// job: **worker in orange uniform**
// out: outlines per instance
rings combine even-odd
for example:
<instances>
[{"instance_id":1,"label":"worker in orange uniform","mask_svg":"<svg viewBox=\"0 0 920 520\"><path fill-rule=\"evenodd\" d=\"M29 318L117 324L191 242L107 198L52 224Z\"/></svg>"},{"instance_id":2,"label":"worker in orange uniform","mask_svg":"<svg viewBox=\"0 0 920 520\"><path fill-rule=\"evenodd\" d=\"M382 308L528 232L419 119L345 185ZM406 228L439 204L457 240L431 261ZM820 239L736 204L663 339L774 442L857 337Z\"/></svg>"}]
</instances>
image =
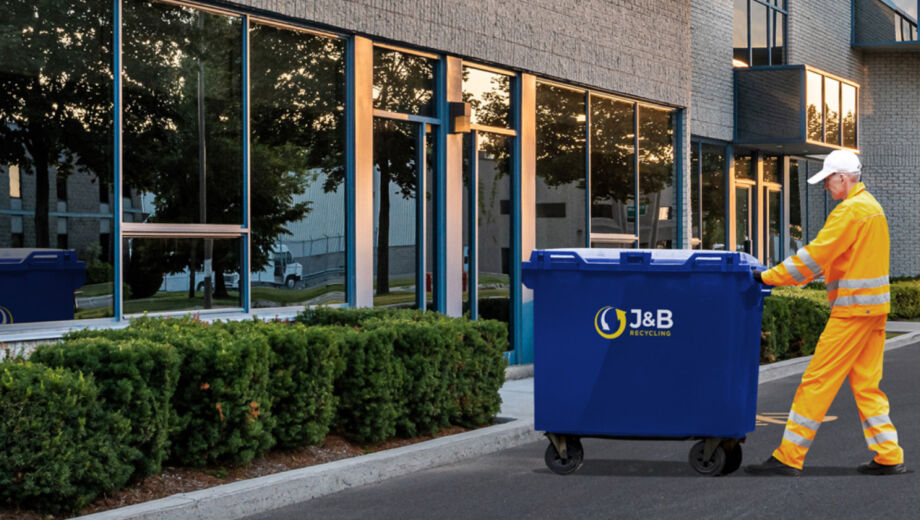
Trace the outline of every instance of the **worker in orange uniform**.
<instances>
[{"instance_id":1,"label":"worker in orange uniform","mask_svg":"<svg viewBox=\"0 0 920 520\"><path fill-rule=\"evenodd\" d=\"M841 201L828 217L824 226L815 239L778 265L762 273L754 273L754 278L768 285L803 285L823 274L831 310L830 318L817 344L814 356L803 375L792 405L781 444L764 463L746 466L745 472L757 475L797 475L801 472L806 454L824 418L844 379L848 377L859 411L868 448L875 453L873 460L858 467L860 473L878 475L905 473L904 455L890 417L887 397L879 388L882 372L886 321L890 306L889 283L889 229L882 207L860 181L861 164L855 154L846 150L835 150L827 156L820 172L808 179L809 184L823 182L833 199Z\"/></svg>"}]
</instances>

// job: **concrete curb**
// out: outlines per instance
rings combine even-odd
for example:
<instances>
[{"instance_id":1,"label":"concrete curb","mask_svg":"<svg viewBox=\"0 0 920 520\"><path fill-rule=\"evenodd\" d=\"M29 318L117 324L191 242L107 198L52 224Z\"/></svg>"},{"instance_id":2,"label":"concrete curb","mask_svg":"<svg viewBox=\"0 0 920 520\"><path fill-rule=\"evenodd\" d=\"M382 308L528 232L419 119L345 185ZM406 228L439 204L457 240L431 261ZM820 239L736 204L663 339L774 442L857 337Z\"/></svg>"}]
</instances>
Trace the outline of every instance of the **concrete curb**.
<instances>
[{"instance_id":1,"label":"concrete curb","mask_svg":"<svg viewBox=\"0 0 920 520\"><path fill-rule=\"evenodd\" d=\"M399 448L233 483L80 517L81 520L141 519L148 520L227 520L262 513L336 492L451 463L536 441L543 437L542 433L534 431L533 419L513 421Z\"/></svg>"}]
</instances>

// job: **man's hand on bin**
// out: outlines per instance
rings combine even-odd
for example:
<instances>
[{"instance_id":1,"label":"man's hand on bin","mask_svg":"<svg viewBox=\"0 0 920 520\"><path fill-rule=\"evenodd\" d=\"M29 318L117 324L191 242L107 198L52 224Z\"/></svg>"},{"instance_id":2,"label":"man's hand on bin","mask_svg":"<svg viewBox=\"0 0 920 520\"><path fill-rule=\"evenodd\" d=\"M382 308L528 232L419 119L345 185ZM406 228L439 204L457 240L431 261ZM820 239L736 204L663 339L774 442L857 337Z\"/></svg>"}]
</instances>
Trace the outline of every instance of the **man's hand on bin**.
<instances>
[{"instance_id":1,"label":"man's hand on bin","mask_svg":"<svg viewBox=\"0 0 920 520\"><path fill-rule=\"evenodd\" d=\"M755 281L759 283L763 284L762 276L760 271L752 271L752 274Z\"/></svg>"}]
</instances>

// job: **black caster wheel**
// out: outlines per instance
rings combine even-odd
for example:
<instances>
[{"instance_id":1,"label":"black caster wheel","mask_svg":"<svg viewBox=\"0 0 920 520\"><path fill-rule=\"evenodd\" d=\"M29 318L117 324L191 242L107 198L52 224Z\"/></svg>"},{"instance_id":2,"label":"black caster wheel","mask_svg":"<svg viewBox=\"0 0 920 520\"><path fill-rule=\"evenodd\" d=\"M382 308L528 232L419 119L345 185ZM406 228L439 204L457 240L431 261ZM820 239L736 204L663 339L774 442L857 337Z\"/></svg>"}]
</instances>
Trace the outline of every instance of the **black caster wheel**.
<instances>
[{"instance_id":1,"label":"black caster wheel","mask_svg":"<svg viewBox=\"0 0 920 520\"><path fill-rule=\"evenodd\" d=\"M740 443L736 443L733 448L729 449L726 454L726 461L721 473L723 475L727 475L739 469L742 463L743 453L742 448Z\"/></svg>"},{"instance_id":2,"label":"black caster wheel","mask_svg":"<svg viewBox=\"0 0 920 520\"><path fill-rule=\"evenodd\" d=\"M721 445L717 446L708 460L704 460L705 441L699 441L690 449L688 460L691 467L701 475L706 476L718 476L722 473L726 465L727 456Z\"/></svg>"},{"instance_id":3,"label":"black caster wheel","mask_svg":"<svg viewBox=\"0 0 920 520\"><path fill-rule=\"evenodd\" d=\"M545 462L547 467L553 472L560 475L567 475L573 473L583 464L584 454L580 440L576 437L566 437L566 447L567 457L564 461L560 456L552 442L549 443L545 452Z\"/></svg>"}]
</instances>

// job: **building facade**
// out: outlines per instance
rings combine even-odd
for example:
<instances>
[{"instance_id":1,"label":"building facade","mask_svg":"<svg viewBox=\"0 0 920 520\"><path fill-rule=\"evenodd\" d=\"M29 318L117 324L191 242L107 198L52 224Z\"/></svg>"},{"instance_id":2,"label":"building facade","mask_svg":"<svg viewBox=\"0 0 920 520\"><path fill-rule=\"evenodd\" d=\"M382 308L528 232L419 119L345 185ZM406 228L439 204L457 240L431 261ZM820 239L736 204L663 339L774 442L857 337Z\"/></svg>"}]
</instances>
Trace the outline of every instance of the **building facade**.
<instances>
[{"instance_id":1,"label":"building facade","mask_svg":"<svg viewBox=\"0 0 920 520\"><path fill-rule=\"evenodd\" d=\"M848 148L861 152L868 186L888 211L892 234L892 275L920 273L916 234L920 81L916 0L856 0L829 5L811 0L736 0L596 2L534 0L507 2L300 0L199 1L73 0L51 3L6 0L0 81L0 249L72 248L87 265L87 283L77 292L74 322L47 324L46 330L109 323L143 313L292 313L307 304L363 306L416 305L451 315L508 316L513 363L532 362L532 295L521 283L520 264L533 249L587 247L728 249L749 251L766 263L777 262L815 236L833 203L804 181L831 149ZM7 310L0 336L33 333Z\"/></svg>"}]
</instances>

